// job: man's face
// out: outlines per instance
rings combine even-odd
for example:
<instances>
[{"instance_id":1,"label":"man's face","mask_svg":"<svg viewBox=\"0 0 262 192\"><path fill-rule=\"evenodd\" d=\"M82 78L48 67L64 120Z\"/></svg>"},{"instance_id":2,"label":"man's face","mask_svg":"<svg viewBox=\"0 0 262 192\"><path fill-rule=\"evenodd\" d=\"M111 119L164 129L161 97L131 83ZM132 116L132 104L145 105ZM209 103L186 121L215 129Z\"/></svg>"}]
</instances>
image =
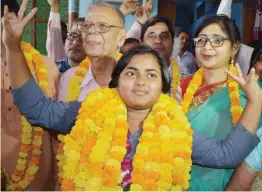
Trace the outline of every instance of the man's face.
<instances>
[{"instance_id":1,"label":"man's face","mask_svg":"<svg viewBox=\"0 0 262 192\"><path fill-rule=\"evenodd\" d=\"M181 32L178 37L180 39L181 43L180 49L186 49L187 45L188 47L189 41L189 35L187 33L183 32Z\"/></svg>"},{"instance_id":2,"label":"man's face","mask_svg":"<svg viewBox=\"0 0 262 192\"><path fill-rule=\"evenodd\" d=\"M82 31L83 41L85 52L89 57L106 57L104 56L114 57L114 56L118 49L119 45L122 40L121 36L123 31L123 27L117 12L113 8L107 7L94 7L89 10L86 19L85 23L89 23L93 24L90 28ZM103 26L109 30L105 32L99 32L94 24L100 23L99 25L102 29ZM114 27L108 27L109 26L116 26Z\"/></svg>"},{"instance_id":3,"label":"man's face","mask_svg":"<svg viewBox=\"0 0 262 192\"><path fill-rule=\"evenodd\" d=\"M81 37L76 37L82 34L81 33L78 29L77 27L77 23L75 23L72 27L67 35L67 38L65 42L65 50L67 54L69 59L78 63L85 59L86 55L84 49Z\"/></svg>"},{"instance_id":4,"label":"man's face","mask_svg":"<svg viewBox=\"0 0 262 192\"><path fill-rule=\"evenodd\" d=\"M168 26L164 23L158 23L153 26L149 27L146 31L144 36L144 40L143 42L144 44L149 46L155 50L158 51L161 56L167 60L169 60L171 56L173 47L173 37L171 37L171 33L169 31Z\"/></svg>"}]
</instances>

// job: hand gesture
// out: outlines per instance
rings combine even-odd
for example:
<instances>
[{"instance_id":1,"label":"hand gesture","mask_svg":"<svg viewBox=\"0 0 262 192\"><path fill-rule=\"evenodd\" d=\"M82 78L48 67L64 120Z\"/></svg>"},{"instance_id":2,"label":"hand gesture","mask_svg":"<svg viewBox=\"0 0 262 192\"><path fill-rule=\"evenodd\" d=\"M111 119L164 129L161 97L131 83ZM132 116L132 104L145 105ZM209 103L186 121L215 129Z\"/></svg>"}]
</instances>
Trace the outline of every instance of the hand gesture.
<instances>
[{"instance_id":1,"label":"hand gesture","mask_svg":"<svg viewBox=\"0 0 262 192\"><path fill-rule=\"evenodd\" d=\"M130 14L136 12L139 7L139 0L125 0L122 4L121 3L120 10L125 16Z\"/></svg>"},{"instance_id":2,"label":"hand gesture","mask_svg":"<svg viewBox=\"0 0 262 192\"><path fill-rule=\"evenodd\" d=\"M138 9L136 13L136 21L142 25L146 23L146 22L149 18L151 13L152 13L153 8L152 4L152 0L149 0L149 1L145 3L143 7Z\"/></svg>"},{"instance_id":3,"label":"hand gesture","mask_svg":"<svg viewBox=\"0 0 262 192\"><path fill-rule=\"evenodd\" d=\"M252 102L261 104L262 102L262 90L259 85L257 81L258 81L258 78L255 72L255 70L253 67L250 71L249 75L246 77L244 77L240 68L238 64L236 64L237 71L238 75L236 75L232 73L227 69L226 68L226 73L233 79L238 83L245 93L249 102Z\"/></svg>"},{"instance_id":4,"label":"hand gesture","mask_svg":"<svg viewBox=\"0 0 262 192\"><path fill-rule=\"evenodd\" d=\"M20 44L24 31L25 28L30 22L33 18L37 11L37 8L34 8L25 18L24 15L26 10L27 4L27 0L23 0L23 1L18 13L18 17L14 12L9 12L9 10L7 6L4 7L4 15L2 19L3 27L3 35L2 39L5 46L7 50L17 49L19 47L20 49Z\"/></svg>"}]
</instances>

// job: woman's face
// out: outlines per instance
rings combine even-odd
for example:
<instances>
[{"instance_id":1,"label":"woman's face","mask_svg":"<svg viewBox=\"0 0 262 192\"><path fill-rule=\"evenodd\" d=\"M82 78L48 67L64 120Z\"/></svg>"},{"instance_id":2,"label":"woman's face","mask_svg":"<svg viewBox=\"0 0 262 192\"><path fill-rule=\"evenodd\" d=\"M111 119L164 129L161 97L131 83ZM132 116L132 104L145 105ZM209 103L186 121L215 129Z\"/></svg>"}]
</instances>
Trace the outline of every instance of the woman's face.
<instances>
[{"instance_id":1,"label":"woman's face","mask_svg":"<svg viewBox=\"0 0 262 192\"><path fill-rule=\"evenodd\" d=\"M136 55L132 57L130 61L126 67L121 73L119 78L118 87L119 93L126 106L132 109L137 110L143 110L152 108L154 104L155 104L161 93L162 87L162 78L160 66L157 60L154 55L148 54L144 54L142 55Z\"/></svg>"},{"instance_id":2,"label":"woman's face","mask_svg":"<svg viewBox=\"0 0 262 192\"><path fill-rule=\"evenodd\" d=\"M197 47L197 45L195 49L196 55L197 64L198 62L202 67L211 69L215 69L228 66L229 63L230 65L230 58L235 56L237 52L235 46L232 46L232 43L228 40L224 40L222 46L218 47L212 46L210 42L211 41L207 41L205 45L201 47ZM211 24L206 27L199 33L198 37L203 37L203 39L213 37L213 42L215 38L216 39L220 40L224 38L228 38L228 36L223 32L218 24Z\"/></svg>"},{"instance_id":3,"label":"woman's face","mask_svg":"<svg viewBox=\"0 0 262 192\"><path fill-rule=\"evenodd\" d=\"M254 65L255 71L256 69L256 73L259 77L259 80L262 81L262 61L257 61Z\"/></svg>"}]
</instances>

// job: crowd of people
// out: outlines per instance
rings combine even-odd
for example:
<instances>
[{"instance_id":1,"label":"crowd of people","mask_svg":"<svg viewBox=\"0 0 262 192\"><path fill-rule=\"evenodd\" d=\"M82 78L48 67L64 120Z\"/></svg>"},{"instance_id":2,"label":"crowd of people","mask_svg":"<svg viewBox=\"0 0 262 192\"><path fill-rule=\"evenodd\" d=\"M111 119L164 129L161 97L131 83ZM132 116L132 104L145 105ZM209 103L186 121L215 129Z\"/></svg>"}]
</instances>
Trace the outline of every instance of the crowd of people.
<instances>
[{"instance_id":1,"label":"crowd of people","mask_svg":"<svg viewBox=\"0 0 262 192\"><path fill-rule=\"evenodd\" d=\"M241 54L247 45L241 43L240 31L229 15L217 15L208 17L199 25L194 37L186 29L178 33L176 38L172 22L166 18L158 16L150 17L153 9L152 1L148 1L139 8L139 0L124 0L119 9L105 1L95 1L89 5L85 18L77 18L67 30L60 18L59 0L47 0L51 8L48 24L46 47L48 56L44 56L28 43L22 41L25 28L34 18L37 11L36 6L26 16L27 0L23 0L20 7L15 0L1 1L1 72L2 76L1 97L1 190L10 190L51 191L58 190L85 191L129 190L134 191L176 190L207 191L262 190L262 117L262 49L261 40L247 61ZM136 21L128 32L125 31L125 17L133 12L136 16ZM194 54L187 49L191 40L194 44ZM248 75L243 70L243 65L248 67ZM242 64L237 64L240 59Z\"/></svg>"}]
</instances>

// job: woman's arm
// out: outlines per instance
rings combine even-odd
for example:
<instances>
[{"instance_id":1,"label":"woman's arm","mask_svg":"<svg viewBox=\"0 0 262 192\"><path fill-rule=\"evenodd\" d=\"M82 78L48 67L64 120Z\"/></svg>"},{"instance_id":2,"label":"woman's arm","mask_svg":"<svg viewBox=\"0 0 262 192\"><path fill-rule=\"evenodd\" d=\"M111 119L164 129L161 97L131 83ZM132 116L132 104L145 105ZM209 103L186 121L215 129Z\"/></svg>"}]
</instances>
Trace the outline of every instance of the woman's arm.
<instances>
[{"instance_id":1,"label":"woman's arm","mask_svg":"<svg viewBox=\"0 0 262 192\"><path fill-rule=\"evenodd\" d=\"M256 135L256 131L258 127L259 121L261 117L262 105L262 90L258 84L256 75L254 69L250 73L246 82L244 79L234 76L234 77L238 82L241 86L248 98L248 102L238 122L234 127L232 131L225 140L220 141L215 139L209 138L199 135L196 133L194 134L193 143L193 148L192 159L194 162L203 166L211 167L224 168L234 168L238 166L248 155L255 147L259 143L259 139ZM238 69L240 71L239 66Z\"/></svg>"},{"instance_id":2,"label":"woman's arm","mask_svg":"<svg viewBox=\"0 0 262 192\"><path fill-rule=\"evenodd\" d=\"M249 191L256 177L255 173L248 170L249 169L245 167L249 165L243 165L246 163L242 163L237 169L235 169L231 178L225 189L227 191Z\"/></svg>"},{"instance_id":3,"label":"woman's arm","mask_svg":"<svg viewBox=\"0 0 262 192\"><path fill-rule=\"evenodd\" d=\"M245 160L234 172L226 188L226 190L239 190L243 191L250 190L250 189L257 174L258 173L262 170L262 140L248 156ZM260 128L257 132L258 138L262 139L262 128Z\"/></svg>"},{"instance_id":4,"label":"woman's arm","mask_svg":"<svg viewBox=\"0 0 262 192\"><path fill-rule=\"evenodd\" d=\"M53 101L51 98L46 97L37 84L33 78L32 78L21 87L17 89L12 90L13 96L17 106L19 110L27 119L30 123L36 125L59 132L65 133L69 133L76 119L78 112L80 108L81 104L80 102L74 102L66 103Z\"/></svg>"},{"instance_id":5,"label":"woman's arm","mask_svg":"<svg viewBox=\"0 0 262 192\"><path fill-rule=\"evenodd\" d=\"M218 140L213 138L209 138L201 135L195 132L193 136L193 145L192 160L193 162L202 166L216 168L236 168L247 156L256 146L260 141L258 137L250 133L244 126L239 123L237 123L230 134L226 138L225 140Z\"/></svg>"}]
</instances>

